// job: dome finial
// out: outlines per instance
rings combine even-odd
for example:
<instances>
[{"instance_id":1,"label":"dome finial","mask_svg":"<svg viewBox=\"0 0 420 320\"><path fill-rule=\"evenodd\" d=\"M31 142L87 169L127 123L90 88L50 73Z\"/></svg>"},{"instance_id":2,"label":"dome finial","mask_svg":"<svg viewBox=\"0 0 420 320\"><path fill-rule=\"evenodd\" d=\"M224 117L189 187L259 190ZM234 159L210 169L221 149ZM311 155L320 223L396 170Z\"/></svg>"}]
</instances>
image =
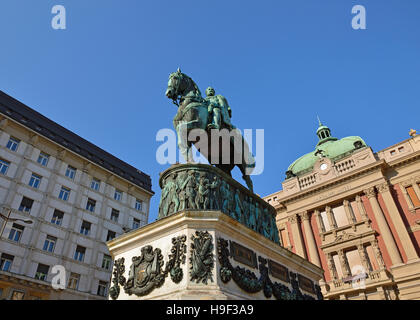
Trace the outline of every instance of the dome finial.
<instances>
[{"instance_id":1,"label":"dome finial","mask_svg":"<svg viewBox=\"0 0 420 320\"><path fill-rule=\"evenodd\" d=\"M319 127L323 125L322 124L318 115L317 114L317 118L319 123Z\"/></svg>"}]
</instances>

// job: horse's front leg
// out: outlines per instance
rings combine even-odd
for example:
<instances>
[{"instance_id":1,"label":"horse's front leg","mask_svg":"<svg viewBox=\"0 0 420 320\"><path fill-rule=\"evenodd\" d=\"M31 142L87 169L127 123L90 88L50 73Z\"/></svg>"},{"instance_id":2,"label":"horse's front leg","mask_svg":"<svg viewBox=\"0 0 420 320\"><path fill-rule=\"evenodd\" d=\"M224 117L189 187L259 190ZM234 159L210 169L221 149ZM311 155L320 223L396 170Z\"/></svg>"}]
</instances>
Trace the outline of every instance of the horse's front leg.
<instances>
[{"instance_id":1,"label":"horse's front leg","mask_svg":"<svg viewBox=\"0 0 420 320\"><path fill-rule=\"evenodd\" d=\"M194 163L194 160L192 150L192 144L188 139L188 127L189 127L187 122L182 123L178 124L177 128L178 144L179 149L183 157L187 163Z\"/></svg>"}]
</instances>

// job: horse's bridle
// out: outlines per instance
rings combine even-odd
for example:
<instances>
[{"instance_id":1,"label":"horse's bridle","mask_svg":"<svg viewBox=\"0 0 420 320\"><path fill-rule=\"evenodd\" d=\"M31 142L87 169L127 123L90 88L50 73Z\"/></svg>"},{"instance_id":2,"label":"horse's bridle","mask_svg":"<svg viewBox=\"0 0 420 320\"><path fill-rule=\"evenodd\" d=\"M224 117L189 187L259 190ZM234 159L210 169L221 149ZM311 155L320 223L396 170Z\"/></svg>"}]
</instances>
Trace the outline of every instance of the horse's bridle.
<instances>
[{"instance_id":1,"label":"horse's bridle","mask_svg":"<svg viewBox=\"0 0 420 320\"><path fill-rule=\"evenodd\" d=\"M178 92L180 85L180 79L179 77L176 81L176 84L175 89L172 85L168 86L168 87L172 89L174 88L175 90L174 93L176 93L176 97L173 99L172 100L173 103L179 107L178 98L179 95ZM173 77L171 77L171 81L173 81Z\"/></svg>"},{"instance_id":2,"label":"horse's bridle","mask_svg":"<svg viewBox=\"0 0 420 320\"><path fill-rule=\"evenodd\" d=\"M182 102L183 99L190 99L192 103L193 102L201 102L204 100L200 97L196 97L192 96L181 97L181 96L178 92L179 89L181 84L181 80L179 77L176 81L176 85L175 86L173 85L168 86L168 88L173 89L175 89L176 97L173 99L172 100L173 103L179 107L179 106ZM171 81L173 81L173 77L172 76ZM180 96L179 99L178 101L178 96ZM178 74L181 75L181 73ZM176 72L174 75L175 76Z\"/></svg>"}]
</instances>

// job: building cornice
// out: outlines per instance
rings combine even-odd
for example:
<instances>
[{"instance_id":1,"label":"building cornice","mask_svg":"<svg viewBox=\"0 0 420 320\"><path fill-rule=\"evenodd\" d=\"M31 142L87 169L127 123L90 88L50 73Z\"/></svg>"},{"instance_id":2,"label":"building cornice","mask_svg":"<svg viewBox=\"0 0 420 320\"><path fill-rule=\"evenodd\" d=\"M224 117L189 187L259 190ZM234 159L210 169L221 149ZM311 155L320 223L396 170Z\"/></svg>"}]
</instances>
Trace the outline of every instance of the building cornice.
<instances>
[{"instance_id":1,"label":"building cornice","mask_svg":"<svg viewBox=\"0 0 420 320\"><path fill-rule=\"evenodd\" d=\"M344 183L357 177L363 176L368 174L379 169L383 169L386 164L386 160L378 160L378 161L343 175L320 184L298 192L281 199L277 199L277 203L271 203L277 209L284 207L286 204L298 199L306 198L321 192L333 186L336 186Z\"/></svg>"}]
</instances>

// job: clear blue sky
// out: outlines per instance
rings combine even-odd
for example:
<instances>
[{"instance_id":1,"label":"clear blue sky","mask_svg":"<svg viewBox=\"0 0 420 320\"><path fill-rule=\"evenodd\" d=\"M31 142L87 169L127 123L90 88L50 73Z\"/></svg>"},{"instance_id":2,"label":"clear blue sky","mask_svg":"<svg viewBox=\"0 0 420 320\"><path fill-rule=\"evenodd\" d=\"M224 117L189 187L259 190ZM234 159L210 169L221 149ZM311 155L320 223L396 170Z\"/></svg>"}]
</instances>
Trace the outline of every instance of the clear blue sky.
<instances>
[{"instance_id":1,"label":"clear blue sky","mask_svg":"<svg viewBox=\"0 0 420 320\"><path fill-rule=\"evenodd\" d=\"M155 141L156 132L162 128L171 128L176 108L164 95L169 73L175 71L178 66L195 80L202 92L210 85L227 98L233 110L233 123L240 128L265 129L265 169L263 174L254 178L255 193L266 195L279 190L287 167L298 157L313 150L316 143L317 115L332 129L333 135L339 138L358 134L376 151L408 138L409 128L420 129L420 0L324 0L222 1L54 0L1 0L0 5L0 89L74 132L150 175L156 195L152 199L149 221L155 221L160 194L157 175L168 167L156 163L155 153L159 143ZM67 9L67 30L53 30L51 26L51 8L58 3ZM357 4L365 5L367 12L367 30L353 30L351 8Z\"/></svg>"}]
</instances>

